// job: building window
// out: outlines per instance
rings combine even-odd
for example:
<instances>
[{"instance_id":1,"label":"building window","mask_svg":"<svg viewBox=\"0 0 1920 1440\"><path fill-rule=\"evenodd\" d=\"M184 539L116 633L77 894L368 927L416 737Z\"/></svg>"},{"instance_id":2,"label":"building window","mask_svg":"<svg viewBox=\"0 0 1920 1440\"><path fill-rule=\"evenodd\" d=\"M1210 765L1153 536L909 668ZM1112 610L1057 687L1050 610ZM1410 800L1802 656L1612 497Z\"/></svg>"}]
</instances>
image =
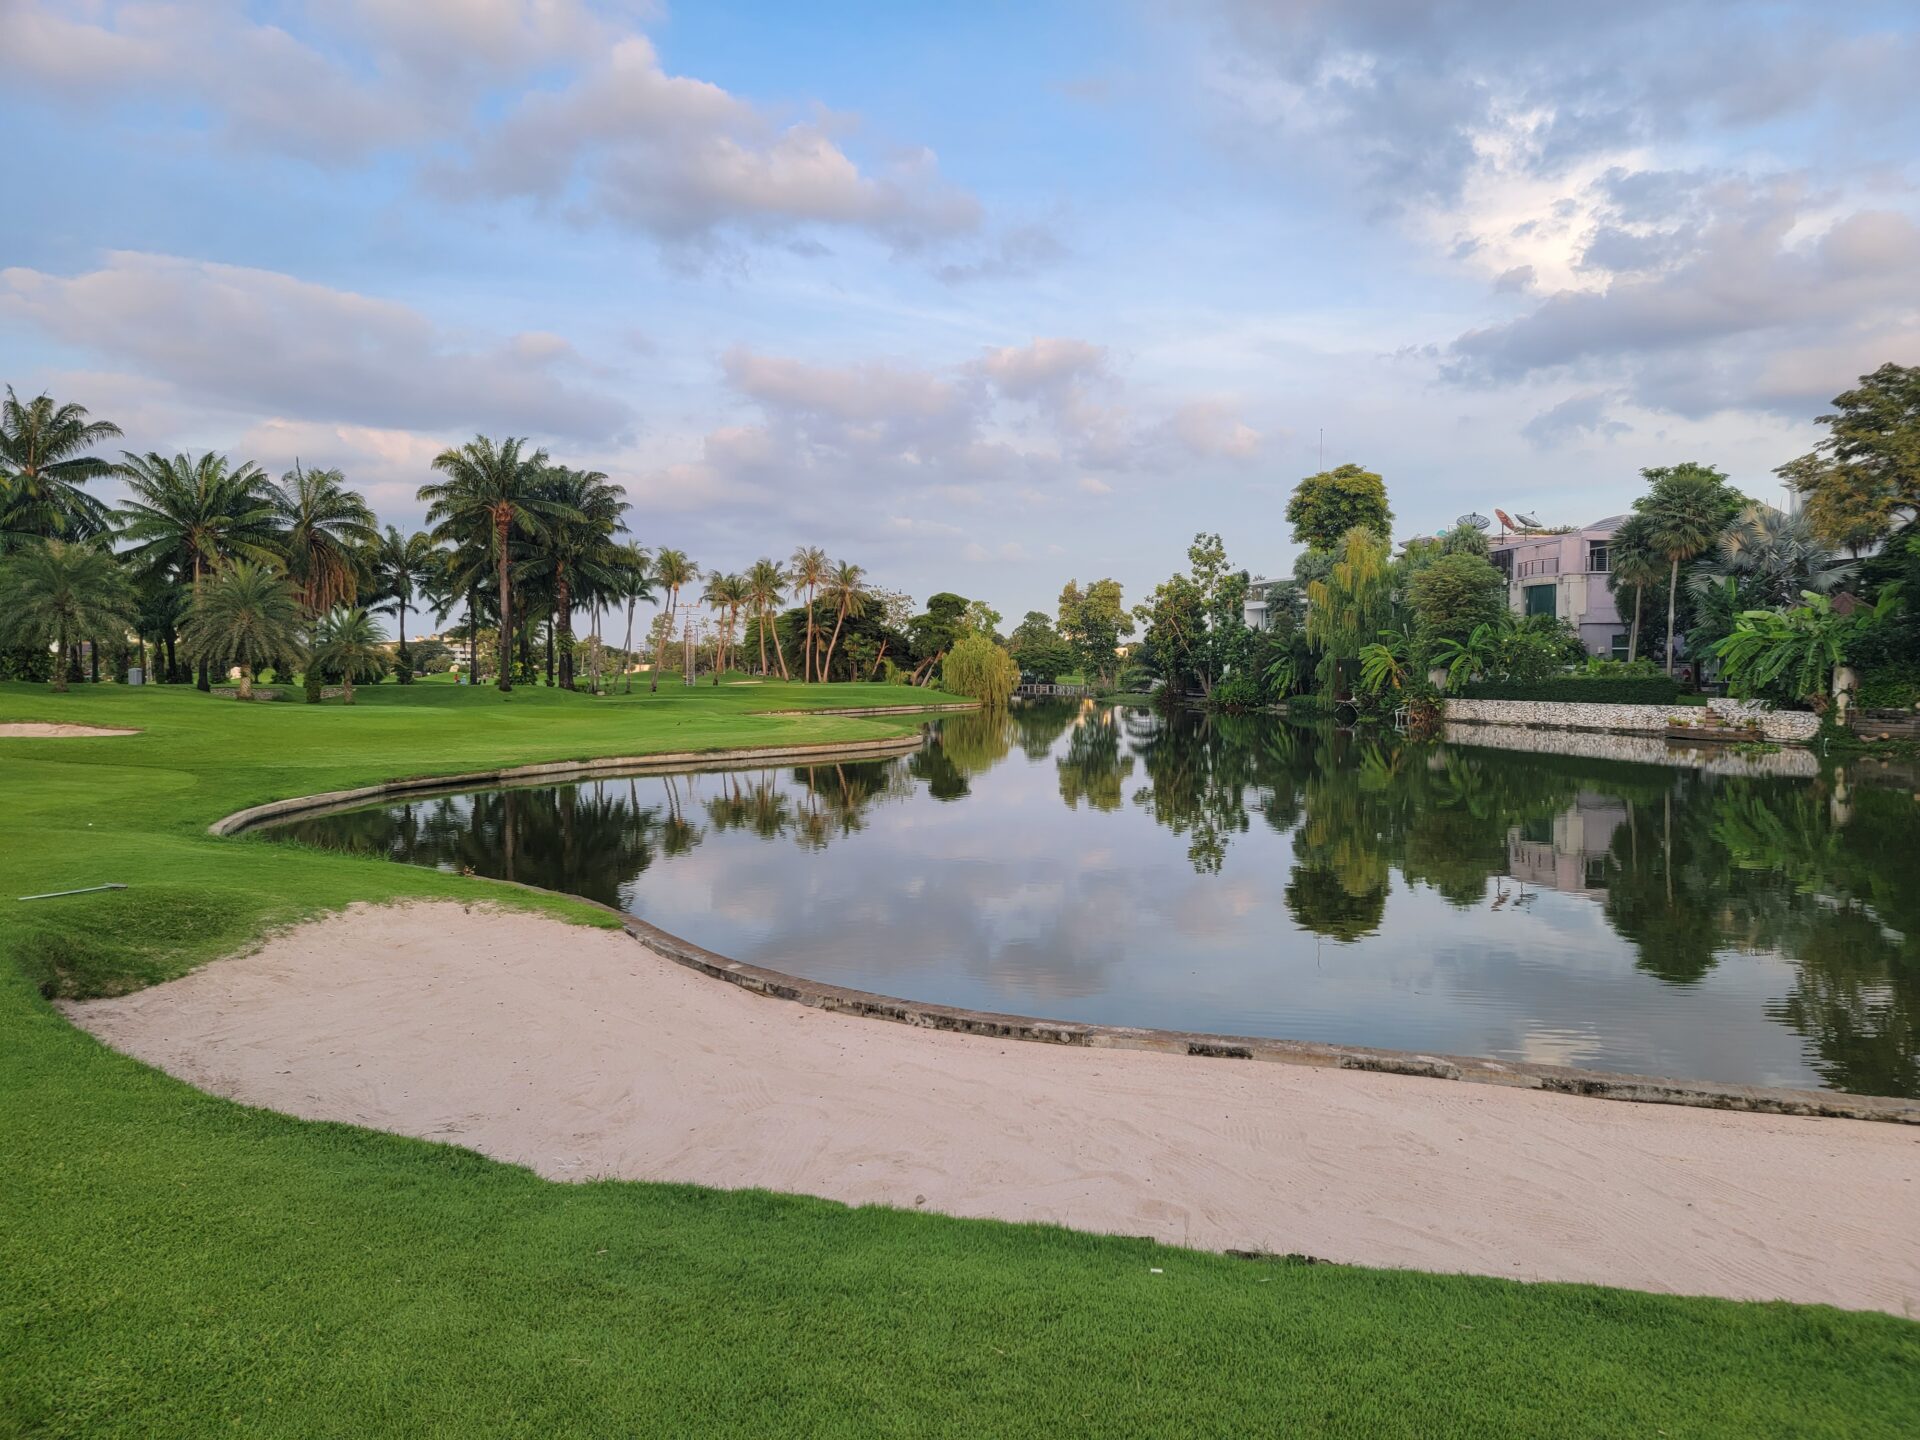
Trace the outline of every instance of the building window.
<instances>
[{"instance_id":1,"label":"building window","mask_svg":"<svg viewBox=\"0 0 1920 1440\"><path fill-rule=\"evenodd\" d=\"M1612 659L1623 662L1628 658L1629 650L1629 635L1625 633L1614 633L1611 638L1610 651Z\"/></svg>"},{"instance_id":2,"label":"building window","mask_svg":"<svg viewBox=\"0 0 1920 1440\"><path fill-rule=\"evenodd\" d=\"M1606 542L1589 542L1588 565L1589 572L1608 572L1610 568L1609 547Z\"/></svg>"},{"instance_id":3,"label":"building window","mask_svg":"<svg viewBox=\"0 0 1920 1440\"><path fill-rule=\"evenodd\" d=\"M1551 616L1557 614L1556 599L1556 586L1552 584L1527 586L1525 590L1525 613L1530 616L1539 615Z\"/></svg>"},{"instance_id":4,"label":"building window","mask_svg":"<svg viewBox=\"0 0 1920 1440\"><path fill-rule=\"evenodd\" d=\"M1584 864L1584 888L1591 890L1607 889L1607 859L1603 856L1586 857Z\"/></svg>"}]
</instances>

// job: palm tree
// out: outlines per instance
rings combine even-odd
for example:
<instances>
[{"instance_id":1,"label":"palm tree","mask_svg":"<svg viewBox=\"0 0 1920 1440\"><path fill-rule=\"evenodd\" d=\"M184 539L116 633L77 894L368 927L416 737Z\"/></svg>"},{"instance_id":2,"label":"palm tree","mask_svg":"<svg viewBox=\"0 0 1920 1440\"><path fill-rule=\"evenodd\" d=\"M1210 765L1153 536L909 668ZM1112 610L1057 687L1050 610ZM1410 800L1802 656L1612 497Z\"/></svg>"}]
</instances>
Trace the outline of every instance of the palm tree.
<instances>
[{"instance_id":1,"label":"palm tree","mask_svg":"<svg viewBox=\"0 0 1920 1440\"><path fill-rule=\"evenodd\" d=\"M603 587L611 582L616 559L611 536L624 528L624 514L628 506L621 489L600 472L551 467L542 479L545 495L564 511L547 526L526 565L551 580L555 642L559 654L561 687L574 689L572 657L572 608L582 582Z\"/></svg>"},{"instance_id":2,"label":"palm tree","mask_svg":"<svg viewBox=\"0 0 1920 1440\"><path fill-rule=\"evenodd\" d=\"M251 699L253 670L270 663L287 672L304 659L305 609L288 579L272 565L235 559L214 573L194 596L181 639L187 655L223 669L239 666L238 699Z\"/></svg>"},{"instance_id":3,"label":"palm tree","mask_svg":"<svg viewBox=\"0 0 1920 1440\"><path fill-rule=\"evenodd\" d=\"M652 568L652 579L665 588L667 593L665 612L668 623L664 633L670 641L673 631L673 624L681 588L698 577L699 570L683 550L663 548L655 556ZM653 662L650 690L657 692L662 658L661 653L656 653Z\"/></svg>"},{"instance_id":4,"label":"palm tree","mask_svg":"<svg viewBox=\"0 0 1920 1440\"><path fill-rule=\"evenodd\" d=\"M385 672L388 658L384 648L385 637L365 609L358 607L340 607L328 613L319 625L310 666L324 673L339 674L342 679L344 704L353 705L355 679L377 679Z\"/></svg>"},{"instance_id":5,"label":"palm tree","mask_svg":"<svg viewBox=\"0 0 1920 1440\"><path fill-rule=\"evenodd\" d=\"M777 562L769 558L761 558L750 567L746 579L759 630L760 673L764 678L768 673L766 642L768 629L774 612L784 599L785 574ZM776 624L773 628L776 655L783 680L790 678Z\"/></svg>"},{"instance_id":6,"label":"palm tree","mask_svg":"<svg viewBox=\"0 0 1920 1440\"><path fill-rule=\"evenodd\" d=\"M1651 522L1648 516L1636 514L1627 518L1609 539L1610 584L1617 598L1620 588L1630 586L1634 593L1634 606L1629 635L1629 664L1637 659L1644 591L1663 579L1662 558L1651 541Z\"/></svg>"},{"instance_id":7,"label":"palm tree","mask_svg":"<svg viewBox=\"0 0 1920 1440\"><path fill-rule=\"evenodd\" d=\"M432 463L448 479L421 487L418 498L429 503L427 522L435 527L436 538L473 543L484 534L497 581L500 645L498 688L503 692L512 690L511 638L513 613L510 583L511 546L516 529L526 538L539 539L552 521L569 516L569 508L542 492L542 478L549 465L545 451L523 452L524 441L516 436L498 444L483 435L462 447L445 449Z\"/></svg>"},{"instance_id":8,"label":"palm tree","mask_svg":"<svg viewBox=\"0 0 1920 1440\"><path fill-rule=\"evenodd\" d=\"M442 558L430 535L423 531L404 533L390 524L377 543L371 548L368 564L378 590L378 598L391 603L397 615L397 660L401 684L410 683L412 678L411 659L405 636L405 623L409 607L415 607L416 596L431 591Z\"/></svg>"},{"instance_id":9,"label":"palm tree","mask_svg":"<svg viewBox=\"0 0 1920 1440\"><path fill-rule=\"evenodd\" d=\"M1712 544L1727 522L1727 494L1723 476L1709 468L1690 463L1662 469L1642 471L1654 483L1652 491L1635 507L1648 517L1651 547L1669 562L1669 585L1665 670L1673 673L1675 615L1680 563L1694 559Z\"/></svg>"},{"instance_id":10,"label":"palm tree","mask_svg":"<svg viewBox=\"0 0 1920 1440\"><path fill-rule=\"evenodd\" d=\"M833 567L826 579L823 595L835 604L836 622L820 668L820 677L824 682L829 676L832 657L845 621L850 615L857 616L864 613L868 599L864 568L855 564L840 562Z\"/></svg>"},{"instance_id":11,"label":"palm tree","mask_svg":"<svg viewBox=\"0 0 1920 1440\"><path fill-rule=\"evenodd\" d=\"M611 567L612 593L626 604L624 683L625 694L631 694L633 665L632 628L637 603L651 598L650 580L651 574L649 552L636 542L630 541L615 547Z\"/></svg>"},{"instance_id":12,"label":"palm tree","mask_svg":"<svg viewBox=\"0 0 1920 1440\"><path fill-rule=\"evenodd\" d=\"M112 474L113 465L85 452L95 443L121 435L119 427L104 421L89 421L86 408L71 403L57 406L45 393L22 405L9 385L4 404L0 404L0 554L26 538L87 539L108 529L111 514L104 504L81 488L86 482Z\"/></svg>"},{"instance_id":13,"label":"palm tree","mask_svg":"<svg viewBox=\"0 0 1920 1440\"><path fill-rule=\"evenodd\" d=\"M124 633L134 627L134 599L125 575L109 552L93 544L50 540L23 547L0 570L0 642L21 646L54 646L53 690L67 691L71 648L79 640Z\"/></svg>"},{"instance_id":14,"label":"palm tree","mask_svg":"<svg viewBox=\"0 0 1920 1440\"><path fill-rule=\"evenodd\" d=\"M355 598L361 577L363 553L381 543L374 515L359 494L346 486L344 474L336 469L305 470L297 462L278 484L268 483L266 491L276 521L282 532L280 542L288 573L301 604L309 614L318 615Z\"/></svg>"},{"instance_id":15,"label":"palm tree","mask_svg":"<svg viewBox=\"0 0 1920 1440\"><path fill-rule=\"evenodd\" d=\"M1689 592L1698 598L1720 587L1729 579L1738 582L1743 603L1751 606L1788 608L1797 605L1804 592L1827 593L1849 578L1856 567L1835 554L1817 535L1805 510L1789 514L1765 504L1749 504L1717 538L1712 559L1696 567L1688 577Z\"/></svg>"},{"instance_id":16,"label":"palm tree","mask_svg":"<svg viewBox=\"0 0 1920 1440\"><path fill-rule=\"evenodd\" d=\"M803 682L811 682L813 675L815 621L813 606L815 591L827 579L829 561L824 551L818 547L799 547L790 560L789 578L795 587L804 590L805 617L803 647Z\"/></svg>"},{"instance_id":17,"label":"palm tree","mask_svg":"<svg viewBox=\"0 0 1920 1440\"><path fill-rule=\"evenodd\" d=\"M713 609L722 621L717 639L713 685L719 686L721 672L727 669L739 613L748 600L748 584L743 576L715 571L709 572L708 582L702 594L702 602Z\"/></svg>"}]
</instances>

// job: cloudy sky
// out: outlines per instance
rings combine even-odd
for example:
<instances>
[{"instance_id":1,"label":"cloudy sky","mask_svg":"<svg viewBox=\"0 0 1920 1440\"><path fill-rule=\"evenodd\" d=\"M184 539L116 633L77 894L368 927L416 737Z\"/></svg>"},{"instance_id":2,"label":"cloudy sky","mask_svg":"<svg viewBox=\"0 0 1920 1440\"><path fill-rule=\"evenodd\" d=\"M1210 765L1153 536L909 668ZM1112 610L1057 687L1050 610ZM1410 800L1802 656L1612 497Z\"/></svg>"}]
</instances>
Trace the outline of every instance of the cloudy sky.
<instances>
[{"instance_id":1,"label":"cloudy sky","mask_svg":"<svg viewBox=\"0 0 1920 1440\"><path fill-rule=\"evenodd\" d=\"M391 521L412 522L431 456L478 431L523 434L626 485L637 535L723 569L815 542L917 597L952 588L1018 613L1048 607L1067 576L1117 575L1133 598L1177 566L1194 530L1220 530L1235 561L1272 574L1290 565L1284 497L1324 457L1382 471L1404 536L1498 504L1574 524L1626 506L1640 466L1702 458L1776 499L1772 467L1808 446L1825 400L1882 360L1920 363L1920 12L1911 2L1834 5L1703 0L1563 6L1528 0L1208 0L1204 3L660 4L595 0L0 0L0 126L10 178L0 216L0 381L84 402L141 449L217 448L270 465L340 465Z\"/></svg>"}]
</instances>

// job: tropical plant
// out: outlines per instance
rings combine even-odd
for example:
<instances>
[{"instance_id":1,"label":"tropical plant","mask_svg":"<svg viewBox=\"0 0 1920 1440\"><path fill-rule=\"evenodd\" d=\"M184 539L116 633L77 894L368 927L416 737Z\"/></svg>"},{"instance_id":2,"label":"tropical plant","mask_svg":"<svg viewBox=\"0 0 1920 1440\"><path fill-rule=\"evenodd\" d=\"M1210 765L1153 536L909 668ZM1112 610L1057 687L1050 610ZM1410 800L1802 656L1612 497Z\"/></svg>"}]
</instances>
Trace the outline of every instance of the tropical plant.
<instances>
[{"instance_id":1,"label":"tropical plant","mask_svg":"<svg viewBox=\"0 0 1920 1440\"><path fill-rule=\"evenodd\" d=\"M1726 475L1712 467L1689 462L1677 466L1648 468L1641 472L1653 488L1635 506L1648 520L1647 538L1652 548L1669 562L1665 672L1673 673L1674 641L1680 565L1702 553L1712 544L1744 502L1726 484Z\"/></svg>"},{"instance_id":2,"label":"tropical plant","mask_svg":"<svg viewBox=\"0 0 1920 1440\"><path fill-rule=\"evenodd\" d=\"M1324 579L1311 580L1308 587L1307 639L1323 652L1318 673L1322 689L1328 699L1339 699L1341 666L1357 661L1361 648L1386 627L1391 606L1390 541L1368 525L1356 525L1346 532Z\"/></svg>"},{"instance_id":3,"label":"tropical plant","mask_svg":"<svg viewBox=\"0 0 1920 1440\"><path fill-rule=\"evenodd\" d=\"M55 661L49 682L55 691L66 691L74 644L124 635L134 627L134 596L123 572L108 551L89 543L49 540L25 546L12 554L0 569L0 645L30 647L54 646Z\"/></svg>"},{"instance_id":4,"label":"tropical plant","mask_svg":"<svg viewBox=\"0 0 1920 1440\"><path fill-rule=\"evenodd\" d=\"M624 644L625 660L623 665L625 693L631 694L633 670L632 629L636 606L639 602L650 599L651 562L649 552L636 542L629 541L614 547L610 570L611 581L610 594L616 599L625 603L626 626Z\"/></svg>"},{"instance_id":5,"label":"tropical plant","mask_svg":"<svg viewBox=\"0 0 1920 1440\"><path fill-rule=\"evenodd\" d=\"M582 589L611 594L619 588L614 571L619 561L612 536L624 529L624 515L629 506L621 489L600 472L575 470L557 466L547 469L541 483L545 497L560 507L539 536L522 568L526 574L542 576L550 583L555 640L560 659L559 683L563 688L574 689L572 630L572 611Z\"/></svg>"},{"instance_id":6,"label":"tropical plant","mask_svg":"<svg viewBox=\"0 0 1920 1440\"><path fill-rule=\"evenodd\" d=\"M1463 639L1451 636L1438 637L1433 643L1431 657L1435 667L1446 671L1448 690L1456 690L1466 681L1492 668L1499 653L1502 637L1501 626L1484 622Z\"/></svg>"},{"instance_id":7,"label":"tropical plant","mask_svg":"<svg viewBox=\"0 0 1920 1440\"><path fill-rule=\"evenodd\" d=\"M795 550L790 562L788 578L797 591L804 591L803 676L803 683L814 680L814 664L816 621L813 605L816 590L827 580L830 562L824 551L818 547L805 546Z\"/></svg>"},{"instance_id":8,"label":"tropical plant","mask_svg":"<svg viewBox=\"0 0 1920 1440\"><path fill-rule=\"evenodd\" d=\"M863 566L839 561L829 572L823 585L823 597L834 605L836 620L820 666L820 679L825 680L829 677L832 659L846 620L851 616L860 616L865 612L869 596Z\"/></svg>"},{"instance_id":9,"label":"tropical plant","mask_svg":"<svg viewBox=\"0 0 1920 1440\"><path fill-rule=\"evenodd\" d=\"M1385 629L1380 632L1381 639L1362 647L1359 654L1361 685L1370 694L1379 694L1384 690L1398 691L1404 687L1408 674L1410 639L1404 631Z\"/></svg>"},{"instance_id":10,"label":"tropical plant","mask_svg":"<svg viewBox=\"0 0 1920 1440\"><path fill-rule=\"evenodd\" d=\"M773 614L784 601L785 572L777 562L767 557L755 561L747 573L746 580L759 634L759 671L762 676L768 675L766 640L771 626L775 647L775 654L783 680L790 678L777 624L771 624Z\"/></svg>"},{"instance_id":11,"label":"tropical plant","mask_svg":"<svg viewBox=\"0 0 1920 1440\"><path fill-rule=\"evenodd\" d=\"M304 631L307 617L297 594L287 578L272 564L235 559L214 572L194 595L181 636L182 648L189 657L223 671L236 665L239 669L237 699L251 699L254 670L270 664L284 675L302 663L305 654Z\"/></svg>"},{"instance_id":12,"label":"tropical plant","mask_svg":"<svg viewBox=\"0 0 1920 1440\"><path fill-rule=\"evenodd\" d=\"M1777 687L1794 699L1806 701L1818 708L1824 706L1833 669L1845 663L1851 643L1866 630L1884 618L1899 604L1900 587L1897 583L1884 588L1873 607L1862 606L1844 614L1835 608L1832 598L1809 590L1802 594L1803 605L1787 610L1751 610L1740 615L1731 633L1714 648L1732 693L1746 698Z\"/></svg>"},{"instance_id":13,"label":"tropical plant","mask_svg":"<svg viewBox=\"0 0 1920 1440\"><path fill-rule=\"evenodd\" d=\"M1733 580L1755 608L1791 605L1802 592L1830 593L1850 577L1858 567L1836 555L1817 534L1806 512L1789 513L1757 503L1746 506L1735 520L1718 535L1709 558L1691 568L1686 583L1691 596L1699 598Z\"/></svg>"},{"instance_id":14,"label":"tropical plant","mask_svg":"<svg viewBox=\"0 0 1920 1440\"><path fill-rule=\"evenodd\" d=\"M389 659L384 648L385 637L365 609L358 607L340 607L325 615L317 628L316 641L309 662L310 668L324 676L338 676L342 683L344 704L355 704L354 687L356 680L376 680L385 673Z\"/></svg>"},{"instance_id":15,"label":"tropical plant","mask_svg":"<svg viewBox=\"0 0 1920 1440\"><path fill-rule=\"evenodd\" d=\"M264 490L280 533L278 543L297 597L309 615L319 615L355 598L363 577L364 553L381 542L374 516L360 495L347 487L343 473L336 469L306 469L297 463L277 484L269 482Z\"/></svg>"},{"instance_id":16,"label":"tropical plant","mask_svg":"<svg viewBox=\"0 0 1920 1440\"><path fill-rule=\"evenodd\" d=\"M662 633L668 643L672 639L680 592L684 586L699 578L699 568L683 550L664 548L655 553L651 578L666 590L666 601L663 614L666 623ZM652 667L650 689L657 692L665 647L656 643ZM691 675L684 680L691 681Z\"/></svg>"},{"instance_id":17,"label":"tropical plant","mask_svg":"<svg viewBox=\"0 0 1920 1440\"><path fill-rule=\"evenodd\" d=\"M110 525L110 510L82 488L87 482L112 474L113 465L86 452L97 443L121 435L119 428L109 422L89 420L86 408L72 403L57 405L45 393L22 405L9 385L4 404L0 404L0 554L33 538L85 539L104 532Z\"/></svg>"},{"instance_id":18,"label":"tropical plant","mask_svg":"<svg viewBox=\"0 0 1920 1440\"><path fill-rule=\"evenodd\" d=\"M411 684L414 664L405 633L408 610L415 607L416 597L430 590L442 558L430 535L423 531L404 533L390 524L370 553L369 568L374 579L377 598L395 611L397 622L397 673L401 684Z\"/></svg>"},{"instance_id":19,"label":"tropical plant","mask_svg":"<svg viewBox=\"0 0 1920 1440\"><path fill-rule=\"evenodd\" d=\"M1019 668L1014 658L987 636L976 633L964 636L948 650L941 664L941 688L951 693L980 700L991 709L1004 706L1019 682Z\"/></svg>"},{"instance_id":20,"label":"tropical plant","mask_svg":"<svg viewBox=\"0 0 1920 1440\"><path fill-rule=\"evenodd\" d=\"M1651 518L1636 513L1625 520L1609 539L1609 584L1617 601L1622 589L1631 587L1633 594L1633 607L1629 635L1628 661L1638 660L1643 603L1646 590L1660 583L1663 577L1661 557L1653 544Z\"/></svg>"},{"instance_id":21,"label":"tropical plant","mask_svg":"<svg viewBox=\"0 0 1920 1440\"><path fill-rule=\"evenodd\" d=\"M500 639L498 688L504 692L512 689L512 666L509 656L514 614L510 578L511 548L517 531L523 539L538 540L552 522L578 513L544 492L541 484L549 465L545 451L526 452L524 440L514 436L499 444L483 435L461 447L445 449L432 463L447 479L421 487L418 498L428 503L427 522L435 528L436 539L478 547L482 542L495 571Z\"/></svg>"}]
</instances>

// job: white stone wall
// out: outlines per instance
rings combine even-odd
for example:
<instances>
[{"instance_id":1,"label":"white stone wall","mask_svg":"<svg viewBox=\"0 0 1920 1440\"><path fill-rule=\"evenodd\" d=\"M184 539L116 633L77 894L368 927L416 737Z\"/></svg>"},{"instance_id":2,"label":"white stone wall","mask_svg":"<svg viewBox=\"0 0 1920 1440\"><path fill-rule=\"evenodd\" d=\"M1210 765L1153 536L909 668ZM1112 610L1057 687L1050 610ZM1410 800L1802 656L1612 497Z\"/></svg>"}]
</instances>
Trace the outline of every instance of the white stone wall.
<instances>
[{"instance_id":1,"label":"white stone wall","mask_svg":"<svg viewBox=\"0 0 1920 1440\"><path fill-rule=\"evenodd\" d=\"M1444 737L1449 744L1661 765L1728 775L1762 775L1806 779L1820 773L1819 757L1807 749L1792 748L1761 755L1744 754L1722 744L1685 745L1667 742L1664 738L1620 732L1604 734L1474 723L1448 723Z\"/></svg>"},{"instance_id":2,"label":"white stone wall","mask_svg":"<svg viewBox=\"0 0 1920 1440\"><path fill-rule=\"evenodd\" d=\"M1818 734L1819 718L1809 712L1779 711L1758 703L1715 699L1708 707L1497 700L1453 699L1445 701L1445 715L1448 722L1632 734L1664 734L1670 715L1684 715L1697 723L1714 724L1711 715L1738 722L1758 720L1763 738L1775 742L1808 742Z\"/></svg>"}]
</instances>

